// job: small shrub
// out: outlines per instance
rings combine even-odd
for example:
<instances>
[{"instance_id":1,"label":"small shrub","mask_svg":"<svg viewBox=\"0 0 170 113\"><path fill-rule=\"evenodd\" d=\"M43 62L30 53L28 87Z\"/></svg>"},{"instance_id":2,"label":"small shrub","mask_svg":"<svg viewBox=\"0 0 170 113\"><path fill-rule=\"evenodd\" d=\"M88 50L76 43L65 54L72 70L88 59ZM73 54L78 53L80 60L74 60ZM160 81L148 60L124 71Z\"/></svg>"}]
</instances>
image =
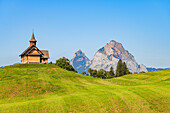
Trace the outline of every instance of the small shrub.
<instances>
[{"instance_id":1,"label":"small shrub","mask_svg":"<svg viewBox=\"0 0 170 113\"><path fill-rule=\"evenodd\" d=\"M51 62L48 63L51 64L52 64L52 60Z\"/></svg>"},{"instance_id":2,"label":"small shrub","mask_svg":"<svg viewBox=\"0 0 170 113\"><path fill-rule=\"evenodd\" d=\"M84 71L80 74L86 75L86 71Z\"/></svg>"},{"instance_id":3,"label":"small shrub","mask_svg":"<svg viewBox=\"0 0 170 113\"><path fill-rule=\"evenodd\" d=\"M140 73L147 73L145 71L141 71Z\"/></svg>"}]
</instances>

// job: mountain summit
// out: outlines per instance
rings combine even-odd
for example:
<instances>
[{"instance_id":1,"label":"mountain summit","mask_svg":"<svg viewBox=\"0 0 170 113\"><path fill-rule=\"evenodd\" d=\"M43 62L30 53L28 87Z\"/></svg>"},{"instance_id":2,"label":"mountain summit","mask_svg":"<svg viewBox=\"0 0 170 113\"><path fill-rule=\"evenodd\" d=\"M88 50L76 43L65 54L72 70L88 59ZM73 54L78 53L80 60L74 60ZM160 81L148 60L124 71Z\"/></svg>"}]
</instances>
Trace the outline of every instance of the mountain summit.
<instances>
[{"instance_id":1,"label":"mountain summit","mask_svg":"<svg viewBox=\"0 0 170 113\"><path fill-rule=\"evenodd\" d=\"M128 68L132 73L136 72L140 72L143 71L147 72L147 70L145 66L141 64L139 66L135 59L133 55L131 54L126 50L124 48L121 43L119 43L113 40L112 40L103 47L97 51L92 61L90 61L88 57L80 50L75 53L73 59L72 58L71 63L76 70L80 73L84 71L87 71L89 67L90 68L98 70L100 69L104 69L108 71L112 65L115 71L116 69L117 63L119 59L123 59L121 60L126 63Z\"/></svg>"},{"instance_id":2,"label":"mountain summit","mask_svg":"<svg viewBox=\"0 0 170 113\"><path fill-rule=\"evenodd\" d=\"M78 50L74 55L74 56L71 60L70 64L74 66L72 67L76 68L74 69L78 71L78 73L82 73L83 71L87 71L91 63L91 62L87 56L81 51L83 50Z\"/></svg>"},{"instance_id":3,"label":"mountain summit","mask_svg":"<svg viewBox=\"0 0 170 113\"><path fill-rule=\"evenodd\" d=\"M99 49L95 55L91 65L90 68L99 70L99 69L103 68L101 69L109 70L111 66L115 69L116 69L117 63L119 59L123 59L121 60L126 63L128 68L132 73L136 72L147 71L146 67L143 65L138 65L133 55L131 54L126 50L124 48L121 43L119 43L113 40L111 40L110 43L106 44L103 48Z\"/></svg>"}]
</instances>

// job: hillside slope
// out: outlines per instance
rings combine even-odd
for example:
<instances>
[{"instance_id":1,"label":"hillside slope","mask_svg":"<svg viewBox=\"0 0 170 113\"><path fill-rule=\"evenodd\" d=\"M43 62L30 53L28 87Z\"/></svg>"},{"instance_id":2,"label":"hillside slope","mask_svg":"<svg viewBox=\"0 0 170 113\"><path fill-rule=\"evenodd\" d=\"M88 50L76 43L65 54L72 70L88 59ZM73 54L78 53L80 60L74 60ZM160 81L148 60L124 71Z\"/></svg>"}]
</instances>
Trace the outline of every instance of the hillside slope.
<instances>
[{"instance_id":1,"label":"hillside slope","mask_svg":"<svg viewBox=\"0 0 170 113\"><path fill-rule=\"evenodd\" d=\"M22 112L85 112L89 113L100 112L121 112L125 113L130 112L144 112L142 113L151 112L170 112L169 104L170 106L170 71L160 71L156 72L132 75L127 75L122 77L105 80L94 78L87 76L64 70L51 64L38 64L22 65L18 64L0 69L0 112L11 112L15 113Z\"/></svg>"}]
</instances>

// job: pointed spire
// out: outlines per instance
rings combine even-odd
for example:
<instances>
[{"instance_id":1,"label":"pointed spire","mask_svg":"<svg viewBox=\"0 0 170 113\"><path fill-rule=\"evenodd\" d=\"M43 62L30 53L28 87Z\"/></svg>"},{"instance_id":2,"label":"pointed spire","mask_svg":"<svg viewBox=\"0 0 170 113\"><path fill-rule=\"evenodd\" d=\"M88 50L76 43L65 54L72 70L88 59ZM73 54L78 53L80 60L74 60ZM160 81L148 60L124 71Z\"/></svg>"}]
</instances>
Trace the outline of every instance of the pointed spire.
<instances>
[{"instance_id":1,"label":"pointed spire","mask_svg":"<svg viewBox=\"0 0 170 113\"><path fill-rule=\"evenodd\" d=\"M32 36L30 42L30 46L34 45L35 47L36 45L37 40L35 40L34 33L33 31Z\"/></svg>"},{"instance_id":2,"label":"pointed spire","mask_svg":"<svg viewBox=\"0 0 170 113\"><path fill-rule=\"evenodd\" d=\"M33 31L32 36L30 42L38 42L35 40L34 33Z\"/></svg>"}]
</instances>

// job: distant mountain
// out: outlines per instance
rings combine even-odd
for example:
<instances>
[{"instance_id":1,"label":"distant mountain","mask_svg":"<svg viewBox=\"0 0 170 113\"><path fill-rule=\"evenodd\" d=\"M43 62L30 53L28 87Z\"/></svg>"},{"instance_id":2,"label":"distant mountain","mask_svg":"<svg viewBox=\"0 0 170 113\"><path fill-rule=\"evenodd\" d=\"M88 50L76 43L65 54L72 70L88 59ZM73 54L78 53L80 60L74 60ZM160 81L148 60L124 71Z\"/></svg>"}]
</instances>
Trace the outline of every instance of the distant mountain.
<instances>
[{"instance_id":1,"label":"distant mountain","mask_svg":"<svg viewBox=\"0 0 170 113\"><path fill-rule=\"evenodd\" d=\"M170 68L157 68L147 67L148 72L158 71L165 70L170 70Z\"/></svg>"},{"instance_id":2,"label":"distant mountain","mask_svg":"<svg viewBox=\"0 0 170 113\"><path fill-rule=\"evenodd\" d=\"M91 63L90 68L99 70L100 68L104 69L108 71L109 70L111 66L116 70L117 63L119 59L123 59L121 60L126 63L128 68L130 71L130 72L134 73L135 72L139 72L143 71L147 72L147 70L145 66L143 65L138 65L138 64L135 59L133 55L131 54L126 50L124 48L121 43L115 42L117 41L112 40L109 44L107 44L96 52L96 53L93 60L92 61L92 65Z\"/></svg>"},{"instance_id":3,"label":"distant mountain","mask_svg":"<svg viewBox=\"0 0 170 113\"><path fill-rule=\"evenodd\" d=\"M0 66L0 68L7 67L5 66L9 66L11 65L6 65L4 66ZM14 64L10 64L12 65L21 64L19 63L12 63Z\"/></svg>"},{"instance_id":4,"label":"distant mountain","mask_svg":"<svg viewBox=\"0 0 170 113\"><path fill-rule=\"evenodd\" d=\"M121 43L115 42L117 41L111 40L109 44L107 44L103 47L97 51L92 61L90 61L88 57L80 50L75 53L73 58L71 60L71 65L80 73L84 71L86 71L90 68L98 70L100 69L104 69L108 71L109 70L111 66L116 70L117 63L119 59L122 59L123 62L126 62L127 66L130 71L130 72L134 73L135 72L139 72L143 71L147 72L147 70L145 66L141 64L139 66L135 59L133 55L131 54L126 50L124 48Z\"/></svg>"},{"instance_id":5,"label":"distant mountain","mask_svg":"<svg viewBox=\"0 0 170 113\"><path fill-rule=\"evenodd\" d=\"M71 59L70 64L73 65L74 69L78 71L78 73L82 73L84 71L88 71L89 67L91 63L91 62L87 56L80 50L79 50L73 55L75 56Z\"/></svg>"},{"instance_id":6,"label":"distant mountain","mask_svg":"<svg viewBox=\"0 0 170 113\"><path fill-rule=\"evenodd\" d=\"M15 63L12 65L21 64L19 62Z\"/></svg>"}]
</instances>

